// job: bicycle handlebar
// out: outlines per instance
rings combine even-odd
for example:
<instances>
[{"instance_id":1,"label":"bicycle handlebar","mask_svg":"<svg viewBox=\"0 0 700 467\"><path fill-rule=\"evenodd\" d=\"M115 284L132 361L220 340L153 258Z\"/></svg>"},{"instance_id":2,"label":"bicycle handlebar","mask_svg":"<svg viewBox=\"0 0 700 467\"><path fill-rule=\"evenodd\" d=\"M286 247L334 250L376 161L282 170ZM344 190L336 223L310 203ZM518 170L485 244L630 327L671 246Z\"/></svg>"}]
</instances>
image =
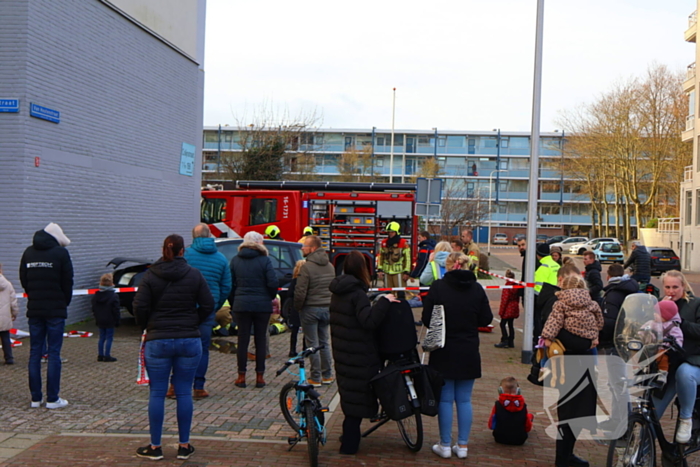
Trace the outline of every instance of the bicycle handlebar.
<instances>
[{"instance_id":1,"label":"bicycle handlebar","mask_svg":"<svg viewBox=\"0 0 700 467\"><path fill-rule=\"evenodd\" d=\"M278 376L284 372L287 368L293 364L298 364L302 360L307 357L325 348L326 347L322 345L317 347L310 347L306 349L301 352L296 356L290 359L276 372L276 376Z\"/></svg>"}]
</instances>

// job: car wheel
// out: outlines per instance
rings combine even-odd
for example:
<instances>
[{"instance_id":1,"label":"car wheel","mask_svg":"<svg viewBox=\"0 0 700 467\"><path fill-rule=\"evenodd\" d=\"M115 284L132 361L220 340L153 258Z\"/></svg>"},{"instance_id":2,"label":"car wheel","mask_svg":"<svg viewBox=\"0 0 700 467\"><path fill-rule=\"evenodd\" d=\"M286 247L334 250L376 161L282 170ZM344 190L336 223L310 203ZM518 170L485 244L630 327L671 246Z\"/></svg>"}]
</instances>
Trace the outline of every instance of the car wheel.
<instances>
[{"instance_id":1,"label":"car wheel","mask_svg":"<svg viewBox=\"0 0 700 467\"><path fill-rule=\"evenodd\" d=\"M580 248L578 252L578 255L583 255L586 250L585 248Z\"/></svg>"}]
</instances>

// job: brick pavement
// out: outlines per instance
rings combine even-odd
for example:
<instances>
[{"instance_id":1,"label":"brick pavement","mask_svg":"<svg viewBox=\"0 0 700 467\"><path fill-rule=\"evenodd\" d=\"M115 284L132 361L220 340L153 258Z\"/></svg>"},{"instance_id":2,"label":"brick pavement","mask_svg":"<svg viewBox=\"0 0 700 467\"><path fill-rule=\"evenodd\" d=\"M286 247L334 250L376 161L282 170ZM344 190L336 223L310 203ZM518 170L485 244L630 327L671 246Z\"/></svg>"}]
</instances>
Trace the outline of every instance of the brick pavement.
<instances>
[{"instance_id":1,"label":"brick pavement","mask_svg":"<svg viewBox=\"0 0 700 467\"><path fill-rule=\"evenodd\" d=\"M30 409L26 367L28 355L28 339L23 346L15 349L16 366L0 366L0 376L3 380L0 396L0 466L91 466L150 465L151 461L135 458L135 448L148 443L147 388L135 386L139 333L131 319L125 319L115 338L113 353L120 360L115 363L96 363L96 337L65 339L63 355L70 360L64 365L61 395L70 401L70 406L60 410ZM399 462L407 466L457 464L479 465L485 467L508 465L525 466L553 466L554 441L544 433L549 422L543 413L541 390L524 380L530 367L519 363L522 333L517 333L516 348L504 350L492 347L501 337L497 332L481 335L483 377L477 381L473 395L474 415L468 460L440 459L430 451L430 446L437 441L437 419L424 417L425 439L423 449L417 454L411 453L403 444L395 425L391 422L363 440L359 455L343 457L338 453L342 416L339 410L331 415L328 425L329 437L327 445L321 448L320 464L347 466L363 465L392 466ZM184 466L276 465L280 467L308 465L305 444L300 444L289 453L285 438L291 434L278 409L278 391L290 376L272 379L272 374L285 360L289 334L271 336L271 358L268 362L268 387L240 389L233 385L236 375L235 354L212 351L208 386L211 398L196 402L191 438L198 451L188 462L175 460L176 425L174 400L166 402L166 417L164 429L166 459L161 464ZM530 410L537 415L529 441L522 448L496 445L486 425L500 379L513 374L520 382ZM575 451L596 466L605 465L606 447L591 441L580 441ZM323 400L329 404L338 393L335 384L321 389ZM497 314L500 291L489 291L492 309ZM217 341L230 349L235 337ZM90 322L73 329L95 330Z\"/></svg>"}]
</instances>

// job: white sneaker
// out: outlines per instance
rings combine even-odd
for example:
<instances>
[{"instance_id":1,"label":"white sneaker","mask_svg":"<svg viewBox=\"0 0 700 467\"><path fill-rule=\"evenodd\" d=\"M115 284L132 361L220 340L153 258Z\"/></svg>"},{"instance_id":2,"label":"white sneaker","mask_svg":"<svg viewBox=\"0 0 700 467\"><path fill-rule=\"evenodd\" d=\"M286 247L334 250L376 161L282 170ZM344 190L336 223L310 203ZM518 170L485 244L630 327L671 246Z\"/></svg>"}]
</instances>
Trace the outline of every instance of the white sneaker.
<instances>
[{"instance_id":1,"label":"white sneaker","mask_svg":"<svg viewBox=\"0 0 700 467\"><path fill-rule=\"evenodd\" d=\"M468 450L468 448L462 448L458 446L460 445L455 445L452 447L452 451L457 457L462 459L467 458Z\"/></svg>"},{"instance_id":2,"label":"white sneaker","mask_svg":"<svg viewBox=\"0 0 700 467\"><path fill-rule=\"evenodd\" d=\"M675 439L677 443L682 444L686 444L690 440L692 427L692 419L690 418L688 419L679 419L679 424L676 433Z\"/></svg>"},{"instance_id":3,"label":"white sneaker","mask_svg":"<svg viewBox=\"0 0 700 467\"><path fill-rule=\"evenodd\" d=\"M64 399L60 398L57 401L53 402L47 402L46 404L46 408L49 409L56 409L65 407L68 405L68 401Z\"/></svg>"},{"instance_id":4,"label":"white sneaker","mask_svg":"<svg viewBox=\"0 0 700 467\"><path fill-rule=\"evenodd\" d=\"M40 408L42 401L31 401L31 408Z\"/></svg>"},{"instance_id":5,"label":"white sneaker","mask_svg":"<svg viewBox=\"0 0 700 467\"><path fill-rule=\"evenodd\" d=\"M448 446L443 446L439 443L432 446L432 451L437 455L441 457L446 459L450 458L452 454L452 449Z\"/></svg>"}]
</instances>

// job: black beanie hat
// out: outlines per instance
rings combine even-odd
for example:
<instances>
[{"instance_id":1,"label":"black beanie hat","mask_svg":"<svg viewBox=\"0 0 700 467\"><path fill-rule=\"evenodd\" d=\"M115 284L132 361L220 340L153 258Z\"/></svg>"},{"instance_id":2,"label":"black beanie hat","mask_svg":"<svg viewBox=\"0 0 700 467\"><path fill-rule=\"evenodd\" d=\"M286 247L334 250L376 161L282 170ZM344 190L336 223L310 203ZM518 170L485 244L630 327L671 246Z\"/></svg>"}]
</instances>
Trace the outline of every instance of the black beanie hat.
<instances>
[{"instance_id":1,"label":"black beanie hat","mask_svg":"<svg viewBox=\"0 0 700 467\"><path fill-rule=\"evenodd\" d=\"M549 244L538 244L536 248L536 251L537 255L542 256L548 256L550 253L550 248Z\"/></svg>"}]
</instances>

